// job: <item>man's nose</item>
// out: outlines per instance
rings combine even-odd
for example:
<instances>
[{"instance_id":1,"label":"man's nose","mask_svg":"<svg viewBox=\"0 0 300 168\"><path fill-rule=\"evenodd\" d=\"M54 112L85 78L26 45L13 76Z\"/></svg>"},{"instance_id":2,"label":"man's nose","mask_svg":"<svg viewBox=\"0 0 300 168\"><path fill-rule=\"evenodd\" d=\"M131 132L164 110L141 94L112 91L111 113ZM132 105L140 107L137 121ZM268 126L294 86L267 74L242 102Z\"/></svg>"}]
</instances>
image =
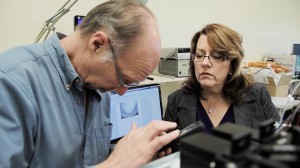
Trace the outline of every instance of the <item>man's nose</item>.
<instances>
[{"instance_id":1,"label":"man's nose","mask_svg":"<svg viewBox=\"0 0 300 168\"><path fill-rule=\"evenodd\" d=\"M127 87L122 86L120 87L115 88L115 90L117 93L117 94L121 96L125 94L128 89Z\"/></svg>"}]
</instances>

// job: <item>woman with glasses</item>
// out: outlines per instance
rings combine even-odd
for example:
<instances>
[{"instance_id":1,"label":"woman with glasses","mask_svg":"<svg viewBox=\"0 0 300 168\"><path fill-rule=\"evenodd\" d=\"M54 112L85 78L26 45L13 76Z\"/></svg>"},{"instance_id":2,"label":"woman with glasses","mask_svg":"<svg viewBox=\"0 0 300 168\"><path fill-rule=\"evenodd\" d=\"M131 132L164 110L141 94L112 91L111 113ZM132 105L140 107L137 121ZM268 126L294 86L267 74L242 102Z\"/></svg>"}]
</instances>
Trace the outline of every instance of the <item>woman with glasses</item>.
<instances>
[{"instance_id":1,"label":"woman with glasses","mask_svg":"<svg viewBox=\"0 0 300 168\"><path fill-rule=\"evenodd\" d=\"M190 75L180 89L169 95L164 120L177 122L177 127L181 129L199 120L203 122L205 126L205 132L211 132L212 129L225 122L230 122L246 126L253 128L257 128L261 122L267 119L272 118L279 122L280 118L278 113L272 102L269 94L264 85L252 83L241 73L241 64L244 54L241 35L227 26L219 24L209 24L195 34L192 39L191 44L191 54L189 71Z\"/></svg>"}]
</instances>

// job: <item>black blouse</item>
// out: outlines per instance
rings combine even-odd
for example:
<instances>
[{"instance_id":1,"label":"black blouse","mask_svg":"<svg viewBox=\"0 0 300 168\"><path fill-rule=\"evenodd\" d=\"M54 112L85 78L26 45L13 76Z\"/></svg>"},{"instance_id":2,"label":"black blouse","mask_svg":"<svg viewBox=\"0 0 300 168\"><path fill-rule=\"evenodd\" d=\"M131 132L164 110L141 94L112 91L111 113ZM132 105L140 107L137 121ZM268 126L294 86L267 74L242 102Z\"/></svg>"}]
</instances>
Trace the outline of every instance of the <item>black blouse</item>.
<instances>
[{"instance_id":1,"label":"black blouse","mask_svg":"<svg viewBox=\"0 0 300 168\"><path fill-rule=\"evenodd\" d=\"M199 101L197 101L197 108L196 119L197 121L200 120L202 121L205 127L204 130L207 133L211 133L214 126L208 115L203 106L201 102ZM228 122L234 123L234 117L232 105L231 104L224 116L219 124L219 125L223 123Z\"/></svg>"}]
</instances>

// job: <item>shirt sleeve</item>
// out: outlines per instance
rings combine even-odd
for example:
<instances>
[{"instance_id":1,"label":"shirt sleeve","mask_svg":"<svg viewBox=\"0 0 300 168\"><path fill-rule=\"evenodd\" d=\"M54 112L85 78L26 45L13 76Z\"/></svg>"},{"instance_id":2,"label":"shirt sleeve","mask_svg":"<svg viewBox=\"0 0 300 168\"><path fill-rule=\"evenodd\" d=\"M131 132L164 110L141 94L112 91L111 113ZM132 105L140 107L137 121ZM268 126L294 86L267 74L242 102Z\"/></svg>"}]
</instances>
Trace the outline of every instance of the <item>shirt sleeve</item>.
<instances>
[{"instance_id":1,"label":"shirt sleeve","mask_svg":"<svg viewBox=\"0 0 300 168\"><path fill-rule=\"evenodd\" d=\"M29 162L32 157L33 150L34 146L34 137L36 130L35 128L36 118L34 114L35 109L33 105L33 101L25 91L25 87L19 84L10 76L0 71L0 124L0 136L1 134L0 143L0 168L27 167Z\"/></svg>"}]
</instances>

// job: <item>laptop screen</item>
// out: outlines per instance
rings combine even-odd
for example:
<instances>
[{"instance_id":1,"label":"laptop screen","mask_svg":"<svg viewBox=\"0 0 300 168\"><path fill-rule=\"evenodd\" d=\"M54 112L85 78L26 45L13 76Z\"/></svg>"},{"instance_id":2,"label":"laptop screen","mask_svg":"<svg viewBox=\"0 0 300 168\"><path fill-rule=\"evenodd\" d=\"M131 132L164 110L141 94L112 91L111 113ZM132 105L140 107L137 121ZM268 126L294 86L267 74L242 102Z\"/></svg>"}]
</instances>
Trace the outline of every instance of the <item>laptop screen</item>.
<instances>
[{"instance_id":1,"label":"laptop screen","mask_svg":"<svg viewBox=\"0 0 300 168\"><path fill-rule=\"evenodd\" d=\"M160 84L152 84L150 85L145 85L129 88L124 95L120 96L113 90L110 94L111 100L110 109L111 107L110 115L111 119L111 123L113 124L111 140L117 140L129 133L132 123L135 122L138 128L147 124L153 120L162 120L162 109Z\"/></svg>"}]
</instances>

